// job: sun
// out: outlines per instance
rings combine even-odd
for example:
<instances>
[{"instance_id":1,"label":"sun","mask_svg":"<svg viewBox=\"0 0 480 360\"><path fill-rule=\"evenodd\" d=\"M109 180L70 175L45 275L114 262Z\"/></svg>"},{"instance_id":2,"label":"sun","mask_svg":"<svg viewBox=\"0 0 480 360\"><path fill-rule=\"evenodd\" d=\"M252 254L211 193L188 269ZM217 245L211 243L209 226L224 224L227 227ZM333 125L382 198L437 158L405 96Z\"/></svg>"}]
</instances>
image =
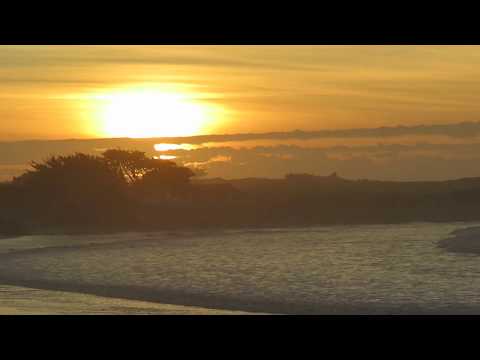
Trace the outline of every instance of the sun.
<instances>
[{"instance_id":1,"label":"sun","mask_svg":"<svg viewBox=\"0 0 480 360\"><path fill-rule=\"evenodd\" d=\"M152 90L140 90L136 89L131 91L123 91L103 96L104 104L102 108L101 115L103 126L103 132L109 137L128 137L137 138L183 136L198 135L210 119L208 106L197 101L187 94Z\"/></svg>"}]
</instances>

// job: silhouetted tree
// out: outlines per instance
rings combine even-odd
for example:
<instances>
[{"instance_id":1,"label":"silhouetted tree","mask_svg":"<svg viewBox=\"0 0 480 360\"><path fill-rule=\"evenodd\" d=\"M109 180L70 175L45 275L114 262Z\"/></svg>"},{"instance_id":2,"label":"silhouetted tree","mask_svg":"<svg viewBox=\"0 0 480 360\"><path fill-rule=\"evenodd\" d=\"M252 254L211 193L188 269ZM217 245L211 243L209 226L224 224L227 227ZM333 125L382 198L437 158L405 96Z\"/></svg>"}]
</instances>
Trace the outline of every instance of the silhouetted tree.
<instances>
[{"instance_id":1,"label":"silhouetted tree","mask_svg":"<svg viewBox=\"0 0 480 360\"><path fill-rule=\"evenodd\" d=\"M102 158L95 156L77 153L76 154L67 156L53 156L41 163L35 162L29 163L34 170L29 170L21 176L14 178L13 184L38 188L52 188L56 189L66 187L81 189L80 185L87 182L99 186L120 186L123 180Z\"/></svg>"},{"instance_id":2,"label":"silhouetted tree","mask_svg":"<svg viewBox=\"0 0 480 360\"><path fill-rule=\"evenodd\" d=\"M165 161L147 157L144 152L132 150L110 149L101 154L109 166L124 177L129 183L133 184L139 180L148 172L162 166Z\"/></svg>"},{"instance_id":3,"label":"silhouetted tree","mask_svg":"<svg viewBox=\"0 0 480 360\"><path fill-rule=\"evenodd\" d=\"M308 174L289 174L283 179L201 179L191 180L199 174L192 170L169 161L149 158L142 151L107 150L101 157L78 153L67 156L54 156L42 162L31 162L32 169L8 183L0 185L0 234L9 234L50 230L120 230L167 228L187 226L275 226L362 223L383 223L413 221L459 221L478 220L480 212L480 178L440 182L411 182L353 181L339 177L334 173L329 176L316 176Z\"/></svg>"},{"instance_id":4,"label":"silhouetted tree","mask_svg":"<svg viewBox=\"0 0 480 360\"><path fill-rule=\"evenodd\" d=\"M24 210L29 211L30 215L39 218L57 219L56 222L69 223L86 221L90 223L100 221L107 217L119 217L122 210L126 185L125 180L100 157L78 153L68 156L54 156L40 163L36 162L31 163L32 170L13 180L12 185L17 190L18 200Z\"/></svg>"},{"instance_id":5,"label":"silhouetted tree","mask_svg":"<svg viewBox=\"0 0 480 360\"><path fill-rule=\"evenodd\" d=\"M205 171L197 173L186 167L180 166L171 161L152 158L147 157L144 152L118 149L112 149L104 152L102 155L108 165L115 171L126 179L128 183L135 185L135 188L141 191L144 196L152 196L161 195L164 197L171 197L181 195L182 191L186 192L191 178L194 176L204 175Z\"/></svg>"},{"instance_id":6,"label":"silhouetted tree","mask_svg":"<svg viewBox=\"0 0 480 360\"><path fill-rule=\"evenodd\" d=\"M167 197L172 197L180 195L188 191L188 188L190 184L190 180L195 174L192 170L186 167L178 166L174 162L158 160L154 168L146 173L138 183L138 185L144 193L155 195L163 195Z\"/></svg>"}]
</instances>

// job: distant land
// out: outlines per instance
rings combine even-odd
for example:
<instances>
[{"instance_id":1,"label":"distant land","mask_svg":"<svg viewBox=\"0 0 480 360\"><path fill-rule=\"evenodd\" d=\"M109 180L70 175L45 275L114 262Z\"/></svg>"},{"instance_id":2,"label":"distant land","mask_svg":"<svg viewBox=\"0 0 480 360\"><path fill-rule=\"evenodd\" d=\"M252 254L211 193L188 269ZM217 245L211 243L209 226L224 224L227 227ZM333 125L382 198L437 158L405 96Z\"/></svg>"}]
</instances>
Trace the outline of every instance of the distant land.
<instances>
[{"instance_id":1,"label":"distant land","mask_svg":"<svg viewBox=\"0 0 480 360\"><path fill-rule=\"evenodd\" d=\"M280 132L241 134L207 135L184 137L93 139L43 140L6 141L0 142L0 181L8 180L24 171L31 160L40 161L52 155L78 153L98 154L109 148L137 149L151 155L167 155L183 166L204 168L208 177L219 177L230 179L250 177L281 178L288 172L307 173L322 176L337 172L346 178L355 179L364 178L395 181L433 181L480 176L480 122L465 122L439 125L399 126L357 129ZM179 147L160 152L155 150L154 144L189 144L190 148Z\"/></svg>"},{"instance_id":2,"label":"distant land","mask_svg":"<svg viewBox=\"0 0 480 360\"><path fill-rule=\"evenodd\" d=\"M480 177L443 181L404 182L396 181L355 180L342 178L335 173L325 176L291 173L279 179L253 178L236 179L204 178L187 168L170 161L148 159L142 152L116 150L97 156L79 154L71 156L50 158L47 162L35 164L36 169L0 186L0 234L132 231L171 229L274 227L350 224L380 224L416 222L480 221Z\"/></svg>"}]
</instances>

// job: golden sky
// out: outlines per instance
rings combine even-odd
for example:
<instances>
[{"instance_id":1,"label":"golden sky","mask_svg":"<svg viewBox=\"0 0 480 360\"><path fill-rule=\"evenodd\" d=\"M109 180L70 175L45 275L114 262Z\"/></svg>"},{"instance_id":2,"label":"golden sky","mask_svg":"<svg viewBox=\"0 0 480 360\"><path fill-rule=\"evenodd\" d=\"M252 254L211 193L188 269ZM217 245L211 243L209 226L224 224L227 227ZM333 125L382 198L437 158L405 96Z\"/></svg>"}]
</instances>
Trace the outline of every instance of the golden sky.
<instances>
[{"instance_id":1,"label":"golden sky","mask_svg":"<svg viewBox=\"0 0 480 360\"><path fill-rule=\"evenodd\" d=\"M155 136L307 130L336 129L425 124L438 124L480 120L480 46L0 46L0 140L78 138L125 136Z\"/></svg>"}]
</instances>

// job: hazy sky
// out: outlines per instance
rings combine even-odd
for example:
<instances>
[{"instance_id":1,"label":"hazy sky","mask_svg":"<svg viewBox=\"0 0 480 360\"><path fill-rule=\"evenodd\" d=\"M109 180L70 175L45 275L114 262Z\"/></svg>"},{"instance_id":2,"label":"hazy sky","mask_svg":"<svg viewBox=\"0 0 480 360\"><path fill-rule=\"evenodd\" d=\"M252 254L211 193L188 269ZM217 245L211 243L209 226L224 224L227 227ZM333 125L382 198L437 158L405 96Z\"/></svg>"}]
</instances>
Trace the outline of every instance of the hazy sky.
<instances>
[{"instance_id":1,"label":"hazy sky","mask_svg":"<svg viewBox=\"0 0 480 360\"><path fill-rule=\"evenodd\" d=\"M97 154L108 147L122 147L142 150L151 155L167 156L184 165L204 168L211 177L235 178L251 176L280 177L290 172L306 172L325 176L334 171L345 177L399 180L436 180L480 175L480 74L480 46L0 46L0 182L22 173L31 159L39 161L50 155L79 151ZM170 140L192 144L192 148L155 151L154 145L170 139L70 141L49 141L57 139L186 136L194 135L287 132L297 129L307 131L283 134L201 137ZM17 142L26 139L48 140L37 142Z\"/></svg>"},{"instance_id":2,"label":"hazy sky","mask_svg":"<svg viewBox=\"0 0 480 360\"><path fill-rule=\"evenodd\" d=\"M480 120L480 46L0 46L0 140L106 137L125 134L134 136L135 123L140 124L148 114L141 113L147 111L159 116L155 121L173 123L168 126L181 135L303 130L338 129L421 124L438 124ZM182 113L183 119L167 119L164 113L156 113L151 100L133 96L138 89L184 96L189 107L179 107L167 97L158 101L174 112ZM161 136L166 124L157 129L145 128L153 136ZM182 121L202 121L201 126L179 126ZM123 124L121 129L115 129L115 121L131 122L131 127ZM110 94L118 96L107 112ZM201 120L198 107L203 108Z\"/></svg>"}]
</instances>

